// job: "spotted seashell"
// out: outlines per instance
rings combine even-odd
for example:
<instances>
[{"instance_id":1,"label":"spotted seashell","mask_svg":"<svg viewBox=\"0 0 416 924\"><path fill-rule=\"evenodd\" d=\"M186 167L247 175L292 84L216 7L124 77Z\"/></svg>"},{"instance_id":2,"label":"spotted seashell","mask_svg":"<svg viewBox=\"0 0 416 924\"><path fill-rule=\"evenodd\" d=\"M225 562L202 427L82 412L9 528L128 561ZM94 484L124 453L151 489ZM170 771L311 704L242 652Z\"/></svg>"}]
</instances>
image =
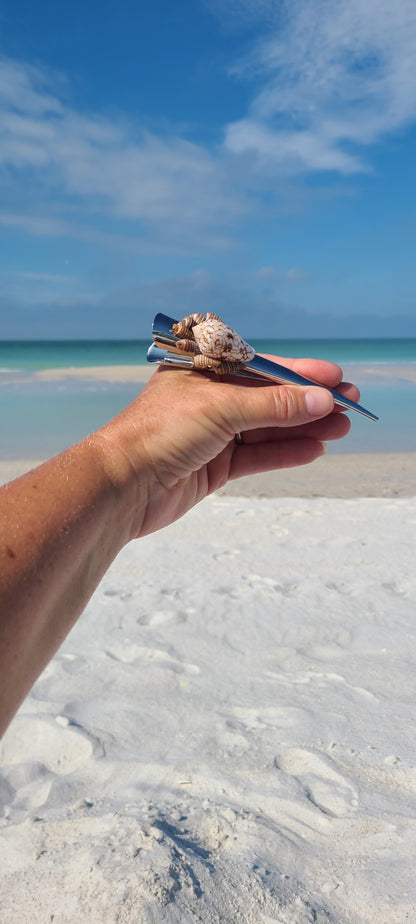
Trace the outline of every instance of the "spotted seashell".
<instances>
[{"instance_id":1,"label":"spotted seashell","mask_svg":"<svg viewBox=\"0 0 416 924\"><path fill-rule=\"evenodd\" d=\"M196 342L202 354L213 358L246 362L250 361L255 356L255 350L239 336L240 335L217 317L210 317L193 327L192 332Z\"/></svg>"},{"instance_id":2,"label":"spotted seashell","mask_svg":"<svg viewBox=\"0 0 416 924\"><path fill-rule=\"evenodd\" d=\"M172 329L174 334L178 337L193 338L192 328L197 324L205 320L204 315L195 313L189 315L181 321L173 324Z\"/></svg>"},{"instance_id":3,"label":"spotted seashell","mask_svg":"<svg viewBox=\"0 0 416 924\"><path fill-rule=\"evenodd\" d=\"M219 360L199 353L194 356L194 368L199 369L207 369L219 375L231 374L236 372L237 370L246 368L244 362L239 361Z\"/></svg>"}]
</instances>

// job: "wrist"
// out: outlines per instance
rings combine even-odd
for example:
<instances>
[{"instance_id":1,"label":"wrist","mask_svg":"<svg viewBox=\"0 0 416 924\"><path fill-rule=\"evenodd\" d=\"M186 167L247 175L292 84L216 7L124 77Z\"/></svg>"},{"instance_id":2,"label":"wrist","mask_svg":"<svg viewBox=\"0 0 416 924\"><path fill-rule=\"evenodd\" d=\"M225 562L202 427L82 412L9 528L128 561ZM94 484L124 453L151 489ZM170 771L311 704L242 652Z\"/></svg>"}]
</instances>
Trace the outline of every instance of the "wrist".
<instances>
[{"instance_id":1,"label":"wrist","mask_svg":"<svg viewBox=\"0 0 416 924\"><path fill-rule=\"evenodd\" d=\"M121 547L139 534L146 512L149 497L148 470L136 446L133 454L121 432L112 420L89 439L99 467L110 488L115 506Z\"/></svg>"}]
</instances>

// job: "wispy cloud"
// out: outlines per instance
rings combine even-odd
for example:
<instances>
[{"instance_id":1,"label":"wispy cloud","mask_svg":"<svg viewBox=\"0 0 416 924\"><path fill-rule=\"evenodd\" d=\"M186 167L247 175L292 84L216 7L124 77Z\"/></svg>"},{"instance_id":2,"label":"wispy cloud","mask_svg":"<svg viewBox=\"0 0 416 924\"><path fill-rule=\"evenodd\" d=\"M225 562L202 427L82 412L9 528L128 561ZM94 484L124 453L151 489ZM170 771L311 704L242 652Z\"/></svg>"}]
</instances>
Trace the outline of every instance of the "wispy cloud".
<instances>
[{"instance_id":1,"label":"wispy cloud","mask_svg":"<svg viewBox=\"0 0 416 924\"><path fill-rule=\"evenodd\" d=\"M255 277L271 282L280 283L298 283L306 281L309 277L308 274L295 267L292 267L284 271L277 269L273 266L264 266L255 272Z\"/></svg>"},{"instance_id":2,"label":"wispy cloud","mask_svg":"<svg viewBox=\"0 0 416 924\"><path fill-rule=\"evenodd\" d=\"M233 71L238 78L255 79L258 89L247 116L229 125L226 132L226 145L230 151L240 154L250 152L262 167L285 173L331 170L346 174L367 169L363 148L416 118L416 8L413 0L365 0L292 0L286 4L274 3L276 13L280 11L280 20Z\"/></svg>"},{"instance_id":3,"label":"wispy cloud","mask_svg":"<svg viewBox=\"0 0 416 924\"><path fill-rule=\"evenodd\" d=\"M92 300L94 295L93 287L86 278L82 278L70 273L50 273L44 272L6 270L0 273L0 284L1 292L9 299L11 304L24 304L28 306L38 306L41 312L43 305L53 302L56 306L71 305L82 300Z\"/></svg>"},{"instance_id":4,"label":"wispy cloud","mask_svg":"<svg viewBox=\"0 0 416 924\"><path fill-rule=\"evenodd\" d=\"M51 92L49 74L23 64L3 59L0 71L0 117L2 128L0 147L0 170L9 190L23 183L30 196L24 210L4 211L1 220L34 233L70 233L72 220L49 213L49 202L67 204L88 214L92 224L96 215L105 215L127 224L138 237L144 233L160 240L185 241L189 247L195 235L207 245L225 246L228 229L248 209L242 195L233 191L227 164L203 147L179 136L159 137L119 118L119 122L95 115L81 115ZM42 201L42 212L38 206L39 196Z\"/></svg>"},{"instance_id":5,"label":"wispy cloud","mask_svg":"<svg viewBox=\"0 0 416 924\"><path fill-rule=\"evenodd\" d=\"M413 0L292 0L231 0L227 4L206 0L219 13L225 9L234 22L256 23L256 35L264 34L256 43L233 68L234 79L253 81L253 100L242 118L218 129L223 132L224 143L213 146L195 142L180 132L153 133L119 115L81 113L70 100L70 91L63 78L44 69L5 58L0 59L0 193L3 201L0 223L36 236L76 236L80 239L112 247L119 241L128 249L191 252L227 248L248 216L260 216L277 204L281 212L296 209L301 201L320 192L302 189L299 175L335 173L342 178L332 182L336 195L345 190L345 176L369 169L368 146L416 119L416 7Z\"/></svg>"},{"instance_id":6,"label":"wispy cloud","mask_svg":"<svg viewBox=\"0 0 416 924\"><path fill-rule=\"evenodd\" d=\"M116 288L97 298L73 286L67 297L58 299L45 289L41 299L22 297L19 292L4 298L0 293L0 315L3 315L2 334L7 339L22 336L22 330L31 329L32 336L39 337L96 337L99 330L99 337L127 337L149 339L149 313L161 310L174 317L180 317L192 310L204 313L214 305L219 314L240 331L249 341L260 336L281 338L298 337L301 330L303 337L316 337L319 330L326 337L359 336L372 336L374 332L374 316L362 309L354 314L348 313L336 316L329 310L308 311L288 298L284 298L277 285L263 286L266 280L249 273L219 278L202 269L191 274L173 276L151 282ZM401 314L393 316L381 312L377 320L378 336L396 336L399 328L403 336L416 336L416 320L414 315Z\"/></svg>"}]
</instances>

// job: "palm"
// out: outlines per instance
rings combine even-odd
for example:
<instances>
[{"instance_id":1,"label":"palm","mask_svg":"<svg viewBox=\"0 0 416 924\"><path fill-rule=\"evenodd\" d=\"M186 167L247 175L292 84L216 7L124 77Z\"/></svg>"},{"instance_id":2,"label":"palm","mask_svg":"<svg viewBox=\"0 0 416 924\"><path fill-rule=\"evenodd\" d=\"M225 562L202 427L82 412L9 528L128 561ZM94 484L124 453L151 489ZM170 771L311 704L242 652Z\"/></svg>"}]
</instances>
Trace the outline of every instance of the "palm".
<instances>
[{"instance_id":1,"label":"palm","mask_svg":"<svg viewBox=\"0 0 416 924\"><path fill-rule=\"evenodd\" d=\"M343 437L349 430L348 418L336 412L320 419L305 423L301 416L289 416L291 403L297 400L303 389L259 383L233 378L223 379L171 369L161 369L153 376L140 396L121 416L133 415L137 437L142 444L145 457L151 461L152 477L147 507L140 531L140 536L167 525L182 515L205 496L226 483L228 479L263 471L306 464L322 453L321 441ZM313 360L285 360L284 363L304 375L331 387L339 386L342 371L332 364ZM354 386L344 385L339 389L356 401L359 392ZM243 445L236 446L234 441L235 432L243 431ZM258 412L259 403L264 406L263 417Z\"/></svg>"}]
</instances>

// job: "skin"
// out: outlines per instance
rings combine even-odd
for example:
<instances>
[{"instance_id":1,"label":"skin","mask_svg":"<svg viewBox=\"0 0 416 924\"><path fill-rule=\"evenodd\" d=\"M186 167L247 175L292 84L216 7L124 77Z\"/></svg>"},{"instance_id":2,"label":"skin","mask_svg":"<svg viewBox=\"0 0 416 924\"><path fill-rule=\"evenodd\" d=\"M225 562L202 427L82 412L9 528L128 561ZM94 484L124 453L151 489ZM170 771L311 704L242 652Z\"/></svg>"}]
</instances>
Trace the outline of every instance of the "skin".
<instances>
[{"instance_id":1,"label":"skin","mask_svg":"<svg viewBox=\"0 0 416 924\"><path fill-rule=\"evenodd\" d=\"M77 620L108 567L126 542L165 527L230 479L249 474L310 463L324 453L323 441L342 438L350 429L349 419L334 409L332 396L325 389L267 384L229 377L226 381L209 375L172 369L158 369L140 395L123 412L87 439L0 489L0 734L4 731L25 696ZM329 387L336 388L356 402L360 397L355 386L343 383L340 368L327 362L270 357ZM243 445L235 445L234 434L242 433Z\"/></svg>"}]
</instances>

